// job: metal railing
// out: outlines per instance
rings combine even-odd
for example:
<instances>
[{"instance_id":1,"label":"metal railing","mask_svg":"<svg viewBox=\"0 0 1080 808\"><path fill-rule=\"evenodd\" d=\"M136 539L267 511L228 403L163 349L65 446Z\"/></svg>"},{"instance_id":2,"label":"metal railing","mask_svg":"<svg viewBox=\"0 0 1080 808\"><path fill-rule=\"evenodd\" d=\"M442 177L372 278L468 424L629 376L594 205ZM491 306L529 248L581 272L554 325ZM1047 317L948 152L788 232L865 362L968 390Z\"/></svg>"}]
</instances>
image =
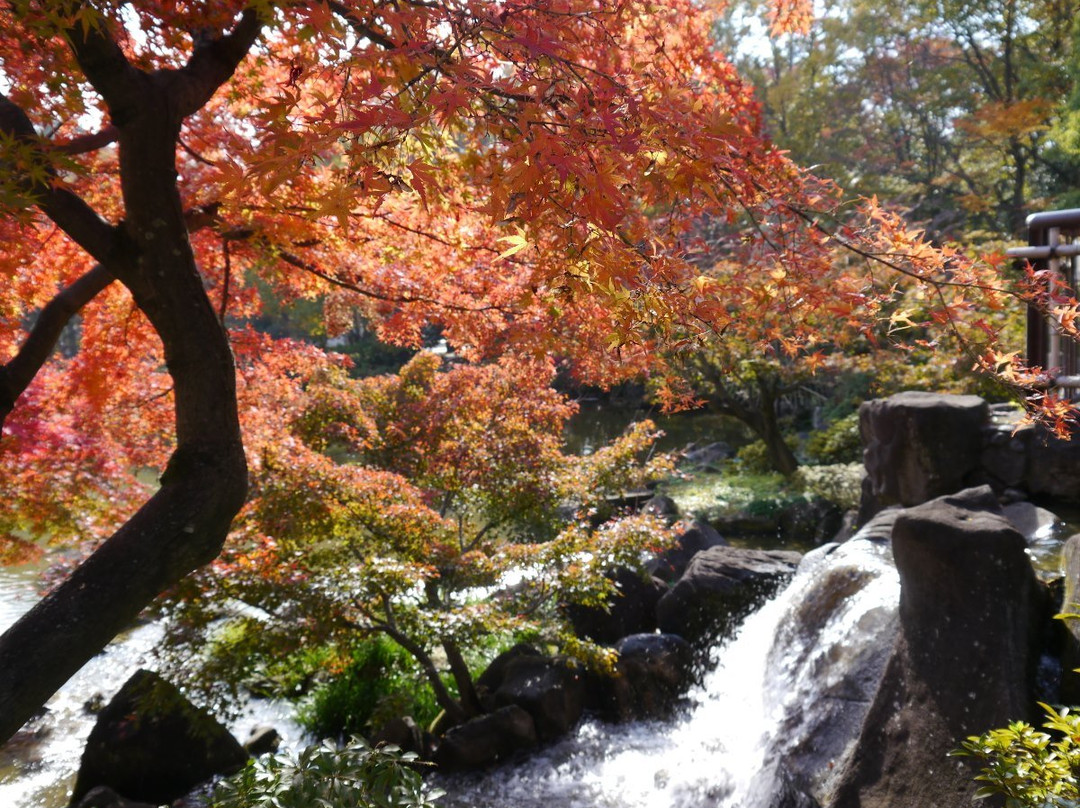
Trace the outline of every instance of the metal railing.
<instances>
[{"instance_id":1,"label":"metal railing","mask_svg":"<svg viewBox=\"0 0 1080 808\"><path fill-rule=\"evenodd\" d=\"M1028 261L1038 270L1049 270L1048 278L1051 294L1057 288L1068 289L1070 294L1075 294L1078 264L1077 258L1080 254L1080 208L1035 213L1026 218L1029 246L1010 249L1006 252L1010 257ZM1073 398L1080 393L1080 347L1073 340L1063 339L1058 322L1029 306L1027 322L1027 358L1029 363L1045 368L1053 380L1052 387L1069 388Z\"/></svg>"}]
</instances>

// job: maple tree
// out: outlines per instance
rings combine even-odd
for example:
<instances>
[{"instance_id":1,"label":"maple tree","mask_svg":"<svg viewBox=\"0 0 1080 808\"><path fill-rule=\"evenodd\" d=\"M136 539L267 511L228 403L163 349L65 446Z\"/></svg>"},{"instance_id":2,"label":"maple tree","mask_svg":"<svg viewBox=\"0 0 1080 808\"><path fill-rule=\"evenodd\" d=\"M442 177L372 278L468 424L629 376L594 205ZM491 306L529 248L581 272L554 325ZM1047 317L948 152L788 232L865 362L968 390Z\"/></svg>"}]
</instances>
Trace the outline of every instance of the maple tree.
<instances>
[{"instance_id":1,"label":"maple tree","mask_svg":"<svg viewBox=\"0 0 1080 808\"><path fill-rule=\"evenodd\" d=\"M575 407L550 387L555 370L551 362L506 358L485 366L463 365L440 371L441 358L424 351L394 375L352 380L335 364L311 365L311 375L297 378L292 408L278 411L277 439L249 446L252 457L252 495L221 558L176 591L172 626L179 652L172 655L192 669L209 663L216 672L234 683L251 674L253 668L304 647L320 646L331 660L346 659L360 637L384 634L414 657L450 722L457 723L482 711L467 660L485 638L522 636L557 645L602 667L610 654L575 638L565 621L565 603L599 605L614 593L614 583L604 574L617 567L640 570L648 557L668 546L674 533L655 516L625 513L594 527L609 512L608 499L673 473L673 461L665 455L640 462L656 436L649 422L638 423L621 438L584 458L562 453L563 426ZM437 647L447 658L457 696L444 683L433 653ZM284 455L281 435L290 436ZM281 381L265 379L277 391Z\"/></svg>"},{"instance_id":2,"label":"maple tree","mask_svg":"<svg viewBox=\"0 0 1080 808\"><path fill-rule=\"evenodd\" d=\"M469 361L557 354L583 378L602 384L655 367L655 345L673 340L689 347L704 334L729 334L791 354L817 342L823 312L834 322L872 328L894 289L881 273L899 273L929 289L928 323L959 329L983 305L1001 306L996 268L929 246L920 234L874 203L837 220L838 190L799 169L762 134L761 110L729 61L712 47L710 8L688 0L587 0L391 2L384 0L232 0L205 6L150 0L96 2L13 0L0 8L0 199L2 227L0 325L4 552L13 558L34 552L39 539L105 541L0 639L0 739L10 736L60 684L164 590L217 556L248 493L246 447L270 446L287 467L295 440L277 429L300 392L291 382L321 358L308 346L267 338L250 328L266 288L280 301L321 300L330 335L362 310L387 340L416 345L425 325L435 323ZM729 225L722 248L740 268L719 276L702 271L718 245L701 246L700 221L705 215ZM782 0L772 10L777 30L806 26L809 2ZM833 254L839 244L874 259L857 272L836 274ZM990 349L972 359L1020 382L1010 356ZM65 327L78 327L78 352L54 357L51 348ZM762 321L744 315L762 309L785 313Z\"/></svg>"}]
</instances>

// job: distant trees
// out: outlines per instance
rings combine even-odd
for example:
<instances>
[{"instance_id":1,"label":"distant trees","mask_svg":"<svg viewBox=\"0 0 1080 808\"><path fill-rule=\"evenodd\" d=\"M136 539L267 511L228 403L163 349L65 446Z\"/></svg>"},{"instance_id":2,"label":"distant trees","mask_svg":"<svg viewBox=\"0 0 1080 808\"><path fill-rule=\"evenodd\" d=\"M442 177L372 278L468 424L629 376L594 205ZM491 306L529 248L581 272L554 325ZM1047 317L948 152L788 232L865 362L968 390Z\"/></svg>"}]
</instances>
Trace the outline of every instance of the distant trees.
<instances>
[{"instance_id":1,"label":"distant trees","mask_svg":"<svg viewBox=\"0 0 1080 808\"><path fill-rule=\"evenodd\" d=\"M868 3L857 0L831 0L810 32L773 39L766 50L744 54L738 63L762 93L768 130L800 161L837 180L848 191L875 195L909 209L914 220L928 222L932 233L958 238L1020 235L1031 206L1069 205L1080 179L1080 151L1068 133L1075 118L1068 101L1076 95L1075 59L1077 3L1046 0L948 0L944 2ZM722 32L738 48L738 13Z\"/></svg>"}]
</instances>

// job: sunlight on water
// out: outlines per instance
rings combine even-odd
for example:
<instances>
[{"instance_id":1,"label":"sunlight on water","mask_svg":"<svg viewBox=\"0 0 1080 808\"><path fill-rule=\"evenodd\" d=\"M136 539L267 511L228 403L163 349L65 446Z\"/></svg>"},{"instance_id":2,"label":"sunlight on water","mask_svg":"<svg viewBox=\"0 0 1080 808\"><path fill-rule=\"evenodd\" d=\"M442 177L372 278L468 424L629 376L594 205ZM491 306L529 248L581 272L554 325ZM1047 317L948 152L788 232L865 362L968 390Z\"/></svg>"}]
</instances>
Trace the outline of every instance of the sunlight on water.
<instances>
[{"instance_id":1,"label":"sunlight on water","mask_svg":"<svg viewBox=\"0 0 1080 808\"><path fill-rule=\"evenodd\" d=\"M867 673L860 666L883 664L883 660L864 658L868 638L892 630L900 587L885 546L855 539L827 554L825 549L810 555L789 587L747 619L735 636L716 651L717 665L691 694L685 716L675 721L612 725L588 720L572 736L517 764L508 764L485 776L458 776L438 783L449 793L441 803L451 808L743 808L760 796L752 791L765 787L756 776L778 751L793 749L818 727L815 716L837 720L862 720L858 702L846 707L850 715L841 715L832 700L849 699L844 677Z\"/></svg>"},{"instance_id":2,"label":"sunlight on water","mask_svg":"<svg viewBox=\"0 0 1080 808\"><path fill-rule=\"evenodd\" d=\"M48 702L46 710L33 719L7 744L0 748L0 805L4 808L63 808L67 805L84 746L96 719L95 715L86 709L86 702L96 695L109 700L138 667L157 668L153 653L164 632L159 621L139 625L121 635L89 662ZM301 746L302 732L292 716L292 708L272 701L252 700L229 729L243 742L252 728L259 724L275 726L283 737L283 745L290 747ZM38 599L36 571L0 569L0 631L12 623Z\"/></svg>"}]
</instances>

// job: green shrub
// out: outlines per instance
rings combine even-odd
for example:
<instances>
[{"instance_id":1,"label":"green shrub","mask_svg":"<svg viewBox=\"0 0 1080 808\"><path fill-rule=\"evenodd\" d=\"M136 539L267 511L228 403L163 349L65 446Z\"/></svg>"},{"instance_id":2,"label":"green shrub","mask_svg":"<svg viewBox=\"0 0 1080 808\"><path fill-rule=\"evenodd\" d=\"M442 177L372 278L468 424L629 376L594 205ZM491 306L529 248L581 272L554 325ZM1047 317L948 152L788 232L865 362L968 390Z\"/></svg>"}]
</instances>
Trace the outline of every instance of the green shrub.
<instances>
[{"instance_id":1,"label":"green shrub","mask_svg":"<svg viewBox=\"0 0 1080 808\"><path fill-rule=\"evenodd\" d=\"M992 730L980 736L970 736L953 755L977 758L987 763L975 780L986 784L977 791L977 797L1004 795L1006 808L1076 808L1080 803L1076 772L1080 771L1080 715L1063 708L1060 712L1042 703L1047 719L1043 726L1049 733L1037 730L1025 722L1014 722L1005 728Z\"/></svg>"},{"instance_id":2,"label":"green shrub","mask_svg":"<svg viewBox=\"0 0 1080 808\"><path fill-rule=\"evenodd\" d=\"M793 482L807 492L835 504L844 510L852 510L858 508L861 499L862 479L864 471L861 463L838 464L800 467L793 476Z\"/></svg>"},{"instance_id":3,"label":"green shrub","mask_svg":"<svg viewBox=\"0 0 1080 808\"><path fill-rule=\"evenodd\" d=\"M251 762L243 769L217 786L209 804L214 808L372 808L423 808L434 805L439 793L424 794L422 777L414 768L416 755L402 753L393 747L371 749L361 738L353 738L346 746L339 746L327 741L303 750L295 759L289 754L273 755Z\"/></svg>"},{"instance_id":4,"label":"green shrub","mask_svg":"<svg viewBox=\"0 0 1080 808\"><path fill-rule=\"evenodd\" d=\"M827 465L859 462L862 458L862 443L859 428L859 413L854 412L831 423L827 428L812 433L804 445L804 452L809 462L816 464Z\"/></svg>"},{"instance_id":5,"label":"green shrub","mask_svg":"<svg viewBox=\"0 0 1080 808\"><path fill-rule=\"evenodd\" d=\"M738 449L735 456L741 473L750 475L769 474L775 471L771 462L765 442L761 440L757 440Z\"/></svg>"},{"instance_id":6,"label":"green shrub","mask_svg":"<svg viewBox=\"0 0 1080 808\"><path fill-rule=\"evenodd\" d=\"M429 687L424 683L414 660L408 652L386 637L379 636L359 642L353 650L351 661L344 671L316 689L300 711L300 722L311 732L320 736L339 737L355 733L367 734L391 718L410 714L421 726L426 726L437 716L439 709Z\"/></svg>"}]
</instances>

